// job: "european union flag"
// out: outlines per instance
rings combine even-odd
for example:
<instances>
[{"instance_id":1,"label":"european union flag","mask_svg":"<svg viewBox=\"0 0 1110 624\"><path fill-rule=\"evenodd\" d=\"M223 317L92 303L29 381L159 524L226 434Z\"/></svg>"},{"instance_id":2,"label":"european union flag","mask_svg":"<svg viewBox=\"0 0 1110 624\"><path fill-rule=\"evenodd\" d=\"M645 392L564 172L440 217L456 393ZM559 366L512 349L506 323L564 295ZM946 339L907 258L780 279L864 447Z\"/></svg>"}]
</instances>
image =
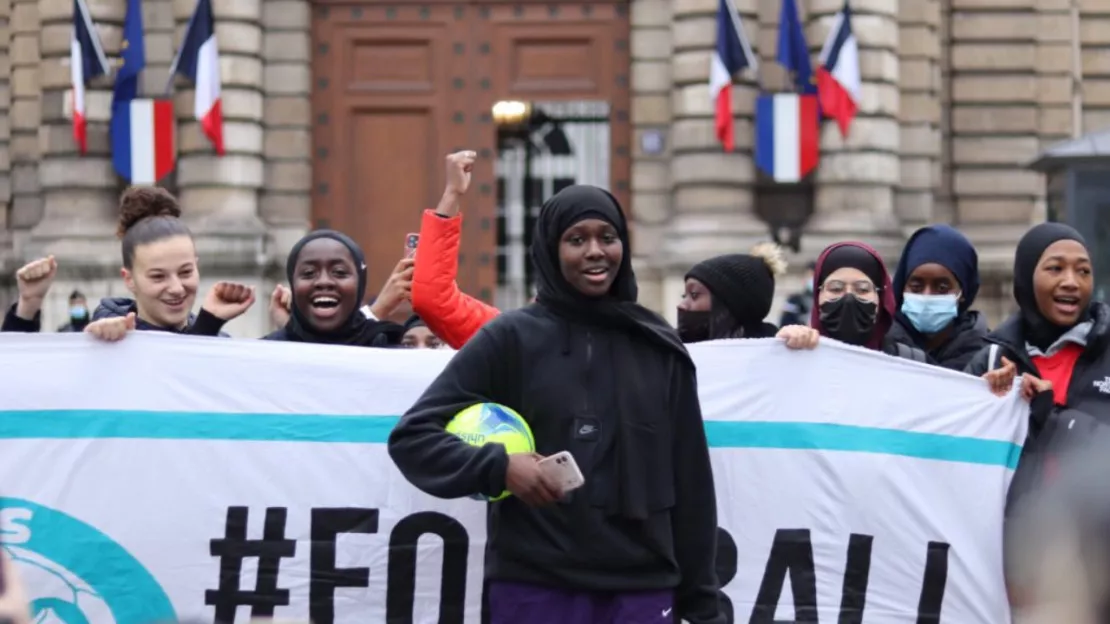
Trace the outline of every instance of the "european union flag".
<instances>
[{"instance_id":1,"label":"european union flag","mask_svg":"<svg viewBox=\"0 0 1110 624\"><path fill-rule=\"evenodd\" d=\"M813 94L817 91L808 48L795 0L782 0L780 16L778 38L777 61L785 69L793 74L795 87L798 93L805 94Z\"/></svg>"},{"instance_id":2,"label":"european union flag","mask_svg":"<svg viewBox=\"0 0 1110 624\"><path fill-rule=\"evenodd\" d=\"M139 76L145 67L145 49L142 18L141 0L128 0L127 8L123 30L123 39L121 47L121 55L122 65L118 72L114 86L113 107L118 102L126 102L137 98L139 89Z\"/></svg>"}]
</instances>

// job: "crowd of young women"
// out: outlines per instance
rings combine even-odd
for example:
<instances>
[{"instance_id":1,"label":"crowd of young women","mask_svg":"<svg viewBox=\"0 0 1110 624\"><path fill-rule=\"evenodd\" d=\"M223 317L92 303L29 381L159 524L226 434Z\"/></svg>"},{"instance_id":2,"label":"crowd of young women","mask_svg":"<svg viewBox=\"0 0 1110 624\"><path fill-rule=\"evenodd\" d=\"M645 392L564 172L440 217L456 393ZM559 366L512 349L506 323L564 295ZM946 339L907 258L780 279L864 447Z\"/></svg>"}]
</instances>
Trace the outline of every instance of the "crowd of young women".
<instances>
[{"instance_id":1,"label":"crowd of young women","mask_svg":"<svg viewBox=\"0 0 1110 624\"><path fill-rule=\"evenodd\" d=\"M396 427L388 445L394 461L411 483L436 496L494 495L508 488L515 496L490 506L487 577L492 622L644 622L680 617L693 624L723 622L714 567L716 517L713 478L697 394L696 370L684 344L720 339L778 338L790 349L809 349L828 339L982 377L996 394L1006 394L1020 375L1022 392L1033 404L1034 436L1048 430L1063 408L1088 414L1097 425L1110 398L1110 309L1093 299L1093 262L1081 235L1064 224L1042 224L1031 229L1017 245L1013 288L1019 311L991 333L973 305L980 285L976 250L964 236L947 225L926 226L910 237L892 279L877 251L859 242L838 242L823 251L814 265L810 324L776 328L765 321L785 262L774 245L706 260L689 268L676 329L638 303L625 214L612 194L590 186L570 186L541 207L531 252L539 283L536 299L523 309L502 312L461 292L455 282L461 223L459 205L469 186L475 153L462 151L447 158L447 188L438 208L423 215L419 255L402 261L372 306L363 307L368 273L362 249L346 235L328 230L312 232L293 246L286 263L287 284L270 296L271 315L281 327L263 339L364 347L434 347L442 342L459 352ZM118 340L133 330L212 336L255 303L254 289L226 281L213 286L194 315L201 266L175 198L160 189L135 188L122 195L120 215L121 276L133 298L104 299L83 331L103 340ZM444 431L448 419L465 407L482 401L506 404L525 416L536 438L536 455L508 455L500 445L472 447ZM58 266L51 257L31 263L18 272L19 299L5 315L3 331L39 331L39 310ZM587 488L569 498L539 470L539 458L570 449L586 477ZM405 299L417 314L403 324L385 320ZM1028 452L1050 455L1053 449L1031 442Z\"/></svg>"}]
</instances>

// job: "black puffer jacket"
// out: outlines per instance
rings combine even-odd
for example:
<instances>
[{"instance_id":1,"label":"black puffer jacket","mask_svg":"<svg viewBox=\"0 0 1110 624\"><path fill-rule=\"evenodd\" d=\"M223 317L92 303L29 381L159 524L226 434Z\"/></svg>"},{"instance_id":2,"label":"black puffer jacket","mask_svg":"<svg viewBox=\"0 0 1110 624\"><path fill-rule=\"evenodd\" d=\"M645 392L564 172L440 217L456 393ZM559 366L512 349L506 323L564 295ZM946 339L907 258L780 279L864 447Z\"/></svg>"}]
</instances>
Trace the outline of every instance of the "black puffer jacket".
<instances>
[{"instance_id":1,"label":"black puffer jacket","mask_svg":"<svg viewBox=\"0 0 1110 624\"><path fill-rule=\"evenodd\" d=\"M142 331L161 331L186 335L230 337L221 331L225 321L202 309L198 315L190 314L189 322L185 329L181 330L170 329L157 326L147 322L140 318L136 317L136 329ZM93 321L109 318L122 317L137 311L137 303L131 298L103 298L91 317Z\"/></svg>"},{"instance_id":2,"label":"black puffer jacket","mask_svg":"<svg viewBox=\"0 0 1110 624\"><path fill-rule=\"evenodd\" d=\"M927 349L927 339L912 326L904 316L897 314L894 323L886 335L889 340L925 351L927 358L927 363L957 371L963 371L972 358L987 344L986 339L989 332L985 317L976 311L969 311L957 317L954 330L949 340L932 350Z\"/></svg>"}]
</instances>

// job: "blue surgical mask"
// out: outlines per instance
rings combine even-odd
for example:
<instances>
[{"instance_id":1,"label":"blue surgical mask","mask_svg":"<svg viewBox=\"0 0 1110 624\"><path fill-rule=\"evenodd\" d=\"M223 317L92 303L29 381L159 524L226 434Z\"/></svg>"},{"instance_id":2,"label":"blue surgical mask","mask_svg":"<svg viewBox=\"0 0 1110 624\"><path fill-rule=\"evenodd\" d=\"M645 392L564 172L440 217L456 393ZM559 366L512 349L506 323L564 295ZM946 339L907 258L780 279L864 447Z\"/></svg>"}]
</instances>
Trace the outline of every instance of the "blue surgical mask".
<instances>
[{"instance_id":1,"label":"blue surgical mask","mask_svg":"<svg viewBox=\"0 0 1110 624\"><path fill-rule=\"evenodd\" d=\"M70 318L77 320L81 320L87 317L89 311L83 306L75 306L70 308Z\"/></svg>"},{"instance_id":2,"label":"blue surgical mask","mask_svg":"<svg viewBox=\"0 0 1110 624\"><path fill-rule=\"evenodd\" d=\"M910 293L904 293L901 312L919 332L926 334L934 334L942 330L950 324L958 315L958 307L959 295L926 295Z\"/></svg>"}]
</instances>

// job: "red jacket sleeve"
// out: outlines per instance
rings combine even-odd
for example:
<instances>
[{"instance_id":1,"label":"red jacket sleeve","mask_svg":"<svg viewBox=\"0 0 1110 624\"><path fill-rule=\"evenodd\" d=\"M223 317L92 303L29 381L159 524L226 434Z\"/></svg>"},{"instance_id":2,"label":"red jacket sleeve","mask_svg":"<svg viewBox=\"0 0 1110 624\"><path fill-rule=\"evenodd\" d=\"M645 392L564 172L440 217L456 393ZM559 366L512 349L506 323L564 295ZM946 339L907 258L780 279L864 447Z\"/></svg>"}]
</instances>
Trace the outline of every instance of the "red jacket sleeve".
<instances>
[{"instance_id":1,"label":"red jacket sleeve","mask_svg":"<svg viewBox=\"0 0 1110 624\"><path fill-rule=\"evenodd\" d=\"M423 214L411 292L413 309L433 333L454 349L459 349L488 322L499 314L499 310L473 297L461 292L456 282L462 219L461 215L449 218L442 217L432 210L426 210Z\"/></svg>"}]
</instances>

